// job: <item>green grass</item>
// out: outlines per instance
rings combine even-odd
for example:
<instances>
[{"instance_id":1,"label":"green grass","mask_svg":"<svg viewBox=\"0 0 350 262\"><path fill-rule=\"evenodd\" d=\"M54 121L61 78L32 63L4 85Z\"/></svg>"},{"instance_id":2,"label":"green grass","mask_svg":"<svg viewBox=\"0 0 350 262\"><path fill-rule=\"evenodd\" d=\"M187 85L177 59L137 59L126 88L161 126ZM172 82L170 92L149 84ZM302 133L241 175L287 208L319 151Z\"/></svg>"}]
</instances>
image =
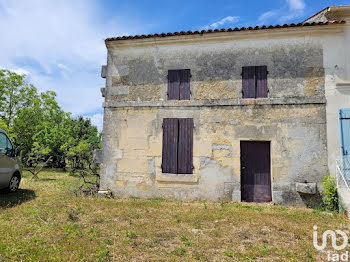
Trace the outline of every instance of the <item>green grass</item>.
<instances>
[{"instance_id":1,"label":"green grass","mask_svg":"<svg viewBox=\"0 0 350 262\"><path fill-rule=\"evenodd\" d=\"M30 175L25 174L20 189L16 194L0 194L0 261L210 261L324 261L327 255L314 250L312 242L313 225L317 225L320 232L330 229L342 229L350 236L347 218L338 214L304 208L286 207L269 204L254 204L223 202L217 203L208 201L196 202L186 202L157 199L146 200L137 198L121 199L108 199L76 196L70 192L82 182L78 178L62 172L44 171L38 176L42 179L36 181L31 179Z\"/></svg>"}]
</instances>

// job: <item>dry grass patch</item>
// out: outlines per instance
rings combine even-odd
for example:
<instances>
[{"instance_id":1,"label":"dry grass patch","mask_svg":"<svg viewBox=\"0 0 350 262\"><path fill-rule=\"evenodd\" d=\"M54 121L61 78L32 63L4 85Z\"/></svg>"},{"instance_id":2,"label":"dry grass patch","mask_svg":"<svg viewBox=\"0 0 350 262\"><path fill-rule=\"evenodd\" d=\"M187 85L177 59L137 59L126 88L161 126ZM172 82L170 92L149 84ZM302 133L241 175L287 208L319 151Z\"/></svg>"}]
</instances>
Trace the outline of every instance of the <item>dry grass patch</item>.
<instances>
[{"instance_id":1,"label":"dry grass patch","mask_svg":"<svg viewBox=\"0 0 350 262\"><path fill-rule=\"evenodd\" d=\"M75 196L68 191L80 184L79 178L60 172L45 171L41 175L42 179L37 181L31 180L29 175L25 175L20 191L10 195L0 195L0 261L321 261L326 259L326 255L315 250L312 243L312 226L317 225L321 232L327 229L341 229L350 234L347 219L342 215L304 208L290 208L269 204L252 204L236 203L190 202L172 201L161 199L153 199L147 200L135 198L123 199L104 199Z\"/></svg>"}]
</instances>

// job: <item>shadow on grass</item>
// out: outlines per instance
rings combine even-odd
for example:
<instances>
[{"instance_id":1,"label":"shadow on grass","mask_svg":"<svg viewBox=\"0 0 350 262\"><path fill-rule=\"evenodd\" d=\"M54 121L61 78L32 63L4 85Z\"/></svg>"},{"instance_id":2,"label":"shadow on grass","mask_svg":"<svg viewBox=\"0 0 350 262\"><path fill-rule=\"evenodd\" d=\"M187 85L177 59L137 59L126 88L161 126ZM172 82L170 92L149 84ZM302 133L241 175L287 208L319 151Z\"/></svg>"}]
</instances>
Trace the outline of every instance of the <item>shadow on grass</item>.
<instances>
[{"instance_id":1,"label":"shadow on grass","mask_svg":"<svg viewBox=\"0 0 350 262\"><path fill-rule=\"evenodd\" d=\"M28 189L19 189L17 192L13 193L8 193L4 190L0 190L0 208L4 209L5 208L9 208L13 207L17 205L21 205L21 204L36 198L36 196L35 191Z\"/></svg>"},{"instance_id":2,"label":"shadow on grass","mask_svg":"<svg viewBox=\"0 0 350 262\"><path fill-rule=\"evenodd\" d=\"M52 178L40 178L40 179L36 181L55 181L58 179ZM34 181L35 181L35 180L34 179Z\"/></svg>"}]
</instances>

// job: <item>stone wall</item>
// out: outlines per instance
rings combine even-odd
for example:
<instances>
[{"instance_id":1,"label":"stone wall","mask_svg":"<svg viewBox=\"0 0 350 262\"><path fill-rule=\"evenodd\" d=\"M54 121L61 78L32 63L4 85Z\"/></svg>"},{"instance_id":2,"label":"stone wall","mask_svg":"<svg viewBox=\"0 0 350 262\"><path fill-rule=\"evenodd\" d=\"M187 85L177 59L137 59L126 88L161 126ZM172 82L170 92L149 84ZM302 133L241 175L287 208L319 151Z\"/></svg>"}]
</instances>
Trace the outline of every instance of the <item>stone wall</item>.
<instances>
[{"instance_id":1,"label":"stone wall","mask_svg":"<svg viewBox=\"0 0 350 262\"><path fill-rule=\"evenodd\" d=\"M329 171L332 176L336 176L336 160L340 158L340 142L338 122L339 114L339 109L344 108L350 108L350 48L347 47L350 45L350 20L349 17L342 33L337 34L333 34L323 38L320 42L323 46L325 77L325 91L327 103L326 111L327 113L327 138L328 160Z\"/></svg>"},{"instance_id":2,"label":"stone wall","mask_svg":"<svg viewBox=\"0 0 350 262\"><path fill-rule=\"evenodd\" d=\"M240 200L240 140L271 141L271 169L273 197L273 201L293 204L302 203L302 199L295 189L295 182L315 182L320 184L327 173L327 166L325 122L325 110L323 104L293 106L277 105L269 105L225 107L194 107L172 109L162 108L105 109L105 121L109 121L104 130L104 165L105 173L102 178L102 185L120 196L160 197L179 198L188 200L199 199L224 200ZM162 120L166 117L190 117L194 119L194 175L174 175L162 174L161 169L162 141Z\"/></svg>"},{"instance_id":3,"label":"stone wall","mask_svg":"<svg viewBox=\"0 0 350 262\"><path fill-rule=\"evenodd\" d=\"M103 162L101 170L101 190L110 190L118 196L163 197L190 200L208 199L241 201L240 186L240 140L271 141L271 170L273 201L289 204L303 204L310 199L296 192L295 182L316 182L319 186L328 171L327 163L323 57L321 46L316 42L301 37L296 39L245 40L221 42L151 44L127 47L109 46L107 74L103 139ZM162 119L169 118L194 118L194 170L192 175L161 174L162 137ZM268 78L269 98L257 99L242 99L242 85L241 76L242 66L267 65L269 73ZM168 69L191 69L191 101L166 101Z\"/></svg>"},{"instance_id":4,"label":"stone wall","mask_svg":"<svg viewBox=\"0 0 350 262\"><path fill-rule=\"evenodd\" d=\"M338 188L339 203L340 207L340 212L341 212L345 213L349 218L350 216L350 189L348 188Z\"/></svg>"},{"instance_id":5,"label":"stone wall","mask_svg":"<svg viewBox=\"0 0 350 262\"><path fill-rule=\"evenodd\" d=\"M154 46L143 48L134 48L132 52L128 49L110 49L108 59L108 73L110 77L107 80L107 96L106 101L153 101L166 100L168 69L191 69L191 99L196 100L242 98L242 79L241 74L243 66L258 65L267 65L268 73L269 97L302 96L324 96L324 75L322 49L320 45L305 42L294 45L280 44L273 46L260 45L244 47L234 43L225 45L221 43L217 44L170 46Z\"/></svg>"}]
</instances>

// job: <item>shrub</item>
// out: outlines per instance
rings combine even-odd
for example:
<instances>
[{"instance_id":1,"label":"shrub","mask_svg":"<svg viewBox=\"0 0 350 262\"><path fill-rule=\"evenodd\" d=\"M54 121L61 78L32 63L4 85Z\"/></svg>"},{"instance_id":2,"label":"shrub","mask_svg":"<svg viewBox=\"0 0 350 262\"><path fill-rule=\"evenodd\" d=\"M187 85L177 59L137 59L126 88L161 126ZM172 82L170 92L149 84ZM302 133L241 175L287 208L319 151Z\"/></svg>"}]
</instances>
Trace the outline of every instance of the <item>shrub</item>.
<instances>
[{"instance_id":1,"label":"shrub","mask_svg":"<svg viewBox=\"0 0 350 262\"><path fill-rule=\"evenodd\" d=\"M330 176L326 176L324 182L322 183L323 187L323 201L327 209L333 211L338 209L338 201L339 203L338 197L336 183L334 178Z\"/></svg>"}]
</instances>

